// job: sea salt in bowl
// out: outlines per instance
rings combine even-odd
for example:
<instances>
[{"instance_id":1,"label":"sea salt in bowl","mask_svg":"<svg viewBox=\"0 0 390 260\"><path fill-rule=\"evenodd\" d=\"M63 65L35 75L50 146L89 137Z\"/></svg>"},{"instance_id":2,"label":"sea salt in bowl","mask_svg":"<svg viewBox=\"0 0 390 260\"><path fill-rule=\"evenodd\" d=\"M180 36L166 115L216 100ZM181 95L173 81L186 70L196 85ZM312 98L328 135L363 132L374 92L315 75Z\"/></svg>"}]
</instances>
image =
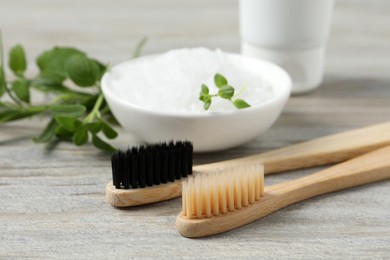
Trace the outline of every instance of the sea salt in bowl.
<instances>
[{"instance_id":1,"label":"sea salt in bowl","mask_svg":"<svg viewBox=\"0 0 390 260\"><path fill-rule=\"evenodd\" d=\"M269 129L282 112L291 91L291 79L285 71L276 65L268 62L236 54L213 51L203 48L174 50L162 55L146 56L121 63L111 68L102 78L102 91L115 117L122 126L136 135L145 142L150 143L173 140L187 140L192 141L196 152L216 151L229 148L243 144L261 135L265 130ZM238 92L243 87L242 94L238 97L250 103L251 107L238 110L228 101L215 97L208 112L203 109L203 103L198 100L202 82L208 85L211 93L216 93L217 89L213 83L214 73L221 73Z\"/></svg>"}]
</instances>

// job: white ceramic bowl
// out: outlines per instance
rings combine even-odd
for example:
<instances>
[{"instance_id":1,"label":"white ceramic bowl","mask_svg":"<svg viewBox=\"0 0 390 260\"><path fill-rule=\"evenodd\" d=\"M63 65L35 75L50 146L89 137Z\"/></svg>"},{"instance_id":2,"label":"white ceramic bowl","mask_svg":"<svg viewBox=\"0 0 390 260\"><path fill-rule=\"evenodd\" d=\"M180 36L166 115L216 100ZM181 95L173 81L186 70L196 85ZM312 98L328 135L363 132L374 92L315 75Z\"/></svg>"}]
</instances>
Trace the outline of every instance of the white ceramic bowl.
<instances>
[{"instance_id":1,"label":"white ceramic bowl","mask_svg":"<svg viewBox=\"0 0 390 260\"><path fill-rule=\"evenodd\" d=\"M276 65L268 62L236 54L226 54L231 61L239 60L246 63L253 68L258 68L259 73L272 85L274 93L273 97L265 102L258 105L253 105L252 107L231 112L198 114L200 113L172 113L149 110L135 105L125 100L111 90L109 83L111 74L118 67L123 63L117 65L111 68L102 78L102 91L110 107L112 112L120 124L126 129L137 135L139 138L148 143L173 140L188 140L193 142L194 146L194 151L198 152L215 151L230 148L245 143L258 136L272 125L278 117L283 109L290 94L292 84L289 75L282 69ZM126 62L135 62L138 60L131 60ZM148 59L147 55L141 59Z\"/></svg>"}]
</instances>

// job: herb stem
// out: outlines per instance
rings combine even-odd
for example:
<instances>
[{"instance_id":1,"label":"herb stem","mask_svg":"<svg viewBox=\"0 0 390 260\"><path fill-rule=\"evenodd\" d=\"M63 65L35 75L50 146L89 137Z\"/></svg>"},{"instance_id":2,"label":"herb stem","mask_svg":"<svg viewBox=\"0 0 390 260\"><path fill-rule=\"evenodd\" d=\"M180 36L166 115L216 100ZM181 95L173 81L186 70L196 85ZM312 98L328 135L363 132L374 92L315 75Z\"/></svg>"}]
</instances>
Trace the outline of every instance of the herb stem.
<instances>
[{"instance_id":1,"label":"herb stem","mask_svg":"<svg viewBox=\"0 0 390 260\"><path fill-rule=\"evenodd\" d=\"M7 86L6 84L5 89L8 95L15 103L21 107L23 107L23 104L19 101L21 100L19 100L15 97Z\"/></svg>"},{"instance_id":2,"label":"herb stem","mask_svg":"<svg viewBox=\"0 0 390 260\"><path fill-rule=\"evenodd\" d=\"M102 93L100 93L96 101L92 110L83 121L84 123L88 123L92 122L99 113L99 110L103 102L104 98Z\"/></svg>"},{"instance_id":3,"label":"herb stem","mask_svg":"<svg viewBox=\"0 0 390 260\"><path fill-rule=\"evenodd\" d=\"M137 45L133 53L133 57L131 58L136 58L140 56L141 53L144 46L148 39L147 37L144 37Z\"/></svg>"}]
</instances>

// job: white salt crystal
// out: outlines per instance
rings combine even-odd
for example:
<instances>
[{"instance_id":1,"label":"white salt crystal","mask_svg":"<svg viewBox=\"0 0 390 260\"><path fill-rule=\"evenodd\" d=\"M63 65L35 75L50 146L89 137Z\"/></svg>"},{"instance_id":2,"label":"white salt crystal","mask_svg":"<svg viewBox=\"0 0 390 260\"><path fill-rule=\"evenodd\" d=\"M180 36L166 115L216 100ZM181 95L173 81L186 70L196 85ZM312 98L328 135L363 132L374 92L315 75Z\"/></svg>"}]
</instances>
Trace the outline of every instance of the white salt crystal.
<instances>
[{"instance_id":1,"label":"white salt crystal","mask_svg":"<svg viewBox=\"0 0 390 260\"><path fill-rule=\"evenodd\" d=\"M207 85L210 89L210 93L214 94L218 92L213 80L216 73L220 73L226 77L230 85L235 88L236 93L245 86L245 90L240 94L239 98L243 99L253 106L261 103L269 99L273 96L272 86L266 80L261 77L261 73L250 70L243 64L234 63L220 50L212 51L205 48L193 48L191 49L183 49L173 50L161 55L145 59L141 58L132 62L123 64L113 70L109 79L109 84L114 92L124 100L137 106L152 110L164 112L172 112L207 113L232 111L237 110L230 102L219 97L213 98L212 105L208 111L203 110L203 102L199 100L199 92L203 83Z\"/></svg>"}]
</instances>

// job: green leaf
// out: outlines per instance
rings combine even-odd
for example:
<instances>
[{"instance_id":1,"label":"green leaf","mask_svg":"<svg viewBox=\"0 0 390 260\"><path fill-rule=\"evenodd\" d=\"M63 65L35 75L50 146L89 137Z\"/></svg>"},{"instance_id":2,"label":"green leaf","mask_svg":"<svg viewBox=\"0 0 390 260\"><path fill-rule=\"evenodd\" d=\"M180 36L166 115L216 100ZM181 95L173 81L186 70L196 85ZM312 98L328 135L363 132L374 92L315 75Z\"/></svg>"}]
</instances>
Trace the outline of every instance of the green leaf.
<instances>
[{"instance_id":1,"label":"green leaf","mask_svg":"<svg viewBox=\"0 0 390 260\"><path fill-rule=\"evenodd\" d=\"M93 106L94 107L96 102L98 98L98 95L92 95L82 94L84 95L80 95L76 98L75 96L75 100L79 100L78 102L86 107L88 111L93 110Z\"/></svg>"},{"instance_id":2,"label":"green leaf","mask_svg":"<svg viewBox=\"0 0 390 260\"><path fill-rule=\"evenodd\" d=\"M6 87L5 76L4 71L2 66L0 62L0 97L3 96L3 95L6 91L7 85Z\"/></svg>"},{"instance_id":3,"label":"green leaf","mask_svg":"<svg viewBox=\"0 0 390 260\"><path fill-rule=\"evenodd\" d=\"M92 122L90 123L84 124L83 127L84 128L88 130L92 133L95 134L99 132L103 127L103 123L101 122Z\"/></svg>"},{"instance_id":4,"label":"green leaf","mask_svg":"<svg viewBox=\"0 0 390 260\"><path fill-rule=\"evenodd\" d=\"M98 80L100 81L102 77L106 71L108 66L103 64L95 59L91 59L92 62L96 63L97 66L99 71Z\"/></svg>"},{"instance_id":5,"label":"green leaf","mask_svg":"<svg viewBox=\"0 0 390 260\"><path fill-rule=\"evenodd\" d=\"M65 68L68 75L73 82L79 86L83 87L94 86L97 81L99 80L100 72L98 65L93 61L87 58L85 55L78 54L72 56L66 61Z\"/></svg>"},{"instance_id":6,"label":"green leaf","mask_svg":"<svg viewBox=\"0 0 390 260\"><path fill-rule=\"evenodd\" d=\"M228 83L227 79L222 75L218 73L216 75L215 73L214 80L215 84L218 88L222 88L220 87L227 85Z\"/></svg>"},{"instance_id":7,"label":"green leaf","mask_svg":"<svg viewBox=\"0 0 390 260\"><path fill-rule=\"evenodd\" d=\"M53 116L66 117L78 117L83 116L86 110L85 106L81 105L72 105L68 104L70 105L52 105L50 106L50 110L53 115Z\"/></svg>"},{"instance_id":8,"label":"green leaf","mask_svg":"<svg viewBox=\"0 0 390 260\"><path fill-rule=\"evenodd\" d=\"M139 57L142 51L142 50L148 39L149 38L146 37L142 38L140 42L137 45L133 53L133 58L135 58Z\"/></svg>"},{"instance_id":9,"label":"green leaf","mask_svg":"<svg viewBox=\"0 0 390 260\"><path fill-rule=\"evenodd\" d=\"M2 110L0 113L0 124L15 120L22 118L27 117L31 115L30 113L23 113L23 111L15 109L16 110L7 109L6 110Z\"/></svg>"},{"instance_id":10,"label":"green leaf","mask_svg":"<svg viewBox=\"0 0 390 260\"><path fill-rule=\"evenodd\" d=\"M42 71L50 67L63 68L64 68L64 64L69 57L75 54L85 54L82 52L74 48L62 47L55 47L51 49L44 52L40 55L38 57L36 61L38 66L40 69Z\"/></svg>"},{"instance_id":11,"label":"green leaf","mask_svg":"<svg viewBox=\"0 0 390 260\"><path fill-rule=\"evenodd\" d=\"M94 103L92 102L97 99L95 97L95 96L88 94L84 94L80 93L68 92L70 93L61 94L55 97L55 100L59 103L78 104L85 106L87 110L93 109L92 108Z\"/></svg>"},{"instance_id":12,"label":"green leaf","mask_svg":"<svg viewBox=\"0 0 390 260\"><path fill-rule=\"evenodd\" d=\"M68 59L72 56L76 54L81 54L85 55L84 53L74 48L58 47L54 48L44 52L38 57L36 61L39 68L41 72L40 77L41 78L52 80L58 82L62 82L67 77L67 73L65 69L65 64Z\"/></svg>"},{"instance_id":13,"label":"green leaf","mask_svg":"<svg viewBox=\"0 0 390 260\"><path fill-rule=\"evenodd\" d=\"M226 85L225 85L221 87L220 88L218 94L221 97L225 99L231 99L231 98L234 94L234 88L230 86Z\"/></svg>"},{"instance_id":14,"label":"green leaf","mask_svg":"<svg viewBox=\"0 0 390 260\"><path fill-rule=\"evenodd\" d=\"M81 124L81 121L75 118L71 117L66 117L56 116L55 118L56 122L67 130L72 131L76 131L74 130L78 129Z\"/></svg>"},{"instance_id":15,"label":"green leaf","mask_svg":"<svg viewBox=\"0 0 390 260\"><path fill-rule=\"evenodd\" d=\"M64 127L60 125L58 125L55 129L55 135L58 137L62 139L68 140L72 138L74 133L75 132L71 131L68 130Z\"/></svg>"},{"instance_id":16,"label":"green leaf","mask_svg":"<svg viewBox=\"0 0 390 260\"><path fill-rule=\"evenodd\" d=\"M38 90L42 92L62 93L73 93L72 90L71 90L67 88L61 83L55 80L51 80L46 78L39 78L32 81L31 82L31 86Z\"/></svg>"},{"instance_id":17,"label":"green leaf","mask_svg":"<svg viewBox=\"0 0 390 260\"><path fill-rule=\"evenodd\" d=\"M45 80L39 80L35 81L35 80L31 82L31 87L32 87L42 92L58 94L67 93L72 94L70 93L74 93L74 92L66 87L61 83L53 81Z\"/></svg>"},{"instance_id":18,"label":"green leaf","mask_svg":"<svg viewBox=\"0 0 390 260\"><path fill-rule=\"evenodd\" d=\"M62 84L62 82L66 79L67 75L64 71L58 70L54 67L53 68L49 68L41 72L39 76L40 78L48 80L56 83L57 84Z\"/></svg>"},{"instance_id":19,"label":"green leaf","mask_svg":"<svg viewBox=\"0 0 390 260\"><path fill-rule=\"evenodd\" d=\"M11 107L13 106L8 106L8 108L0 110L0 124L3 123L16 120L25 118L30 117L36 114L39 114L45 111L48 108L45 106L30 106L26 108L21 107L17 105L18 106Z\"/></svg>"},{"instance_id":20,"label":"green leaf","mask_svg":"<svg viewBox=\"0 0 390 260\"><path fill-rule=\"evenodd\" d=\"M239 109L241 109L246 108L251 106L245 101L241 99L237 99L233 101L234 106Z\"/></svg>"},{"instance_id":21,"label":"green leaf","mask_svg":"<svg viewBox=\"0 0 390 260\"><path fill-rule=\"evenodd\" d=\"M85 144L88 140L88 132L84 129L80 129L74 134L72 140L75 145L80 146Z\"/></svg>"},{"instance_id":22,"label":"green leaf","mask_svg":"<svg viewBox=\"0 0 390 260\"><path fill-rule=\"evenodd\" d=\"M206 95L200 94L199 100L204 102L208 99L211 97Z\"/></svg>"},{"instance_id":23,"label":"green leaf","mask_svg":"<svg viewBox=\"0 0 390 260\"><path fill-rule=\"evenodd\" d=\"M27 67L26 57L25 54L24 50L22 46L18 44L12 48L11 47L9 58L9 66L16 76L21 77L23 77L23 75Z\"/></svg>"},{"instance_id":24,"label":"green leaf","mask_svg":"<svg viewBox=\"0 0 390 260\"><path fill-rule=\"evenodd\" d=\"M6 92L6 88L7 88L5 76L4 69L4 57L3 48L2 39L1 30L0 33L0 98Z\"/></svg>"},{"instance_id":25,"label":"green leaf","mask_svg":"<svg viewBox=\"0 0 390 260\"><path fill-rule=\"evenodd\" d=\"M203 106L205 110L208 110L212 102L212 100L210 97L209 99L207 99L204 101L204 105Z\"/></svg>"},{"instance_id":26,"label":"green leaf","mask_svg":"<svg viewBox=\"0 0 390 260\"><path fill-rule=\"evenodd\" d=\"M201 89L199 96L199 100L203 101L204 102L209 99L211 99L211 96L209 94L209 88L206 86L208 85L202 84Z\"/></svg>"},{"instance_id":27,"label":"green leaf","mask_svg":"<svg viewBox=\"0 0 390 260\"><path fill-rule=\"evenodd\" d=\"M16 80L12 82L12 90L19 99L28 103L30 102L30 96L29 85L30 85L29 81L25 80Z\"/></svg>"},{"instance_id":28,"label":"green leaf","mask_svg":"<svg viewBox=\"0 0 390 260\"><path fill-rule=\"evenodd\" d=\"M104 134L107 138L112 139L116 138L118 135L118 134L110 125L103 121L102 128L102 130Z\"/></svg>"},{"instance_id":29,"label":"green leaf","mask_svg":"<svg viewBox=\"0 0 390 260\"><path fill-rule=\"evenodd\" d=\"M203 84L202 83L201 89L201 93L207 95L209 94L209 89L207 85Z\"/></svg>"},{"instance_id":30,"label":"green leaf","mask_svg":"<svg viewBox=\"0 0 390 260\"><path fill-rule=\"evenodd\" d=\"M55 134L55 129L58 125L56 121L53 118L47 125L41 134L37 137L33 137L33 141L37 143L44 143L48 142L52 140Z\"/></svg>"},{"instance_id":31,"label":"green leaf","mask_svg":"<svg viewBox=\"0 0 390 260\"><path fill-rule=\"evenodd\" d=\"M111 152L116 152L117 150L109 144L101 139L95 134L92 137L92 142L94 146L104 151Z\"/></svg>"}]
</instances>

